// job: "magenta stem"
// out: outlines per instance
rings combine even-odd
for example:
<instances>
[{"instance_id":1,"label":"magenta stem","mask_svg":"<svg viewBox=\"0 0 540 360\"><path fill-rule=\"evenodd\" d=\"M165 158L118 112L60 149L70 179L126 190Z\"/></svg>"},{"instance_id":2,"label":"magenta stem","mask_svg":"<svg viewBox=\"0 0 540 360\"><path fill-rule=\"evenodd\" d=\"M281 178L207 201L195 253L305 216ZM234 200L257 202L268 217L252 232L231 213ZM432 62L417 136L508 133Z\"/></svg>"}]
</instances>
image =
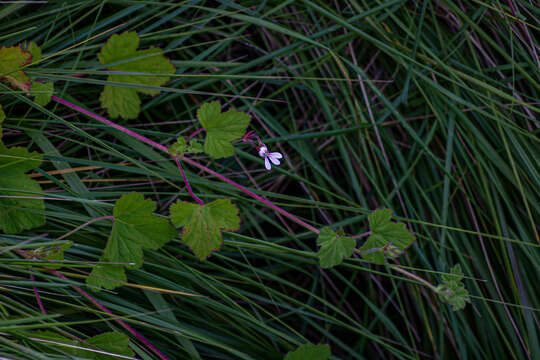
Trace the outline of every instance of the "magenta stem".
<instances>
[{"instance_id":1,"label":"magenta stem","mask_svg":"<svg viewBox=\"0 0 540 360\"><path fill-rule=\"evenodd\" d=\"M192 198L199 203L199 205L203 206L204 204L204 202L194 194L192 190L189 182L185 174L180 162L178 158L175 159L175 160L178 167L180 171L186 185L188 191Z\"/></svg>"},{"instance_id":2,"label":"magenta stem","mask_svg":"<svg viewBox=\"0 0 540 360\"><path fill-rule=\"evenodd\" d=\"M309 230L317 234L320 232L318 229L312 226L290 213L274 204L268 200L256 194L250 190L205 166L198 163L190 159L183 157L182 160L200 169L217 177L221 180L233 186L239 190L256 199L262 203L276 211L286 217Z\"/></svg>"},{"instance_id":3,"label":"magenta stem","mask_svg":"<svg viewBox=\"0 0 540 360\"><path fill-rule=\"evenodd\" d=\"M199 128L199 129L195 131L190 135L188 137L186 141L187 142L188 142L195 136L199 133L203 131L205 131L205 129L203 128Z\"/></svg>"},{"instance_id":4,"label":"magenta stem","mask_svg":"<svg viewBox=\"0 0 540 360\"><path fill-rule=\"evenodd\" d=\"M40 298L39 292L37 288L38 287L33 287L34 292L36 297L36 300L42 313L42 314L47 315L47 313L42 302ZM32 272L32 270L30 270L30 279L35 282L35 278Z\"/></svg>"},{"instance_id":5,"label":"magenta stem","mask_svg":"<svg viewBox=\"0 0 540 360\"><path fill-rule=\"evenodd\" d=\"M122 320L117 317L107 308L92 297L85 291L81 288L73 284L70 285L80 294L91 302L97 307L104 312L112 316L116 322L117 322L138 339L143 343L157 355L163 360L169 360L166 355L165 355L150 343L146 338L141 335L134 329L129 325ZM55 270L49 269L53 273L64 280L69 281L64 275Z\"/></svg>"},{"instance_id":6,"label":"magenta stem","mask_svg":"<svg viewBox=\"0 0 540 360\"><path fill-rule=\"evenodd\" d=\"M80 287L71 283L69 284L80 294L91 302L97 307L104 312L112 316L116 322L117 322L138 339L143 343L163 360L169 360L166 355L161 352L155 347L145 338L129 325L115 315L107 308L92 297ZM49 268L46 269L53 273L58 277L64 280L69 281L64 275L57 271ZM29 257L26 251L22 250L16 250L16 252L25 258ZM40 304L40 308L43 307L38 295L38 303ZM32 273L31 274L32 281L34 279ZM44 308L42 308L42 312L45 312Z\"/></svg>"},{"instance_id":7,"label":"magenta stem","mask_svg":"<svg viewBox=\"0 0 540 360\"><path fill-rule=\"evenodd\" d=\"M292 214L274 204L268 200L254 193L241 185L214 171L205 166L187 158L183 157L182 160L200 169L217 177L223 181L233 186L239 190L252 197L293 221L311 231L317 234L320 232L318 229L308 224ZM146 143L166 153L169 153L168 148L162 145L123 127L100 116L58 97L53 95L51 99L86 115L94 119L112 127L141 141Z\"/></svg>"},{"instance_id":8,"label":"magenta stem","mask_svg":"<svg viewBox=\"0 0 540 360\"><path fill-rule=\"evenodd\" d=\"M86 115L92 118L116 129L139 140L144 142L156 148L165 152L168 152L168 149L164 146L132 131L109 120L103 117L89 111L79 106L53 95L50 99L62 104L70 108Z\"/></svg>"}]
</instances>

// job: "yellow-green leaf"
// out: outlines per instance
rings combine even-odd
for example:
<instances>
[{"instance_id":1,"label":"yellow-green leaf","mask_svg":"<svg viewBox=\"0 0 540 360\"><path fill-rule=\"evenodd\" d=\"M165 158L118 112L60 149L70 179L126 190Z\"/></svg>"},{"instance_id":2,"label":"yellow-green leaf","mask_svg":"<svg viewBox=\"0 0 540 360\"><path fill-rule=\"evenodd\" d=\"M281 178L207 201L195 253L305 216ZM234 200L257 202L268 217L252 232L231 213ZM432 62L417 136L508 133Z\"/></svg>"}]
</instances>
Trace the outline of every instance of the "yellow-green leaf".
<instances>
[{"instance_id":1,"label":"yellow-green leaf","mask_svg":"<svg viewBox=\"0 0 540 360\"><path fill-rule=\"evenodd\" d=\"M363 252L362 257L367 260L377 264L381 264L385 263L387 258L393 258L398 256L413 242L415 238L406 228L405 224L392 222L392 211L389 209L378 209L368 216L371 232L371 234L366 242L359 250Z\"/></svg>"},{"instance_id":2,"label":"yellow-green leaf","mask_svg":"<svg viewBox=\"0 0 540 360\"><path fill-rule=\"evenodd\" d=\"M32 41L30 42L29 42L26 48L26 50L32 54L32 57L31 62L34 63L40 60L41 58L41 50L39 46L33 41Z\"/></svg>"},{"instance_id":3,"label":"yellow-green leaf","mask_svg":"<svg viewBox=\"0 0 540 360\"><path fill-rule=\"evenodd\" d=\"M7 148L0 140L0 169L1 173L0 180L0 214L0 229L9 234L17 233L37 227L41 226L45 223L44 208L44 203L43 199L35 198L40 196L42 190L37 182L29 178L25 173L38 167L42 161L42 155L35 152L28 152L27 148L17 147Z\"/></svg>"},{"instance_id":4,"label":"yellow-green leaf","mask_svg":"<svg viewBox=\"0 0 540 360\"><path fill-rule=\"evenodd\" d=\"M11 47L0 47L0 79L7 81L17 88L26 91L30 90L30 80L24 71L18 69L31 62L32 54L18 46L13 46Z\"/></svg>"},{"instance_id":5,"label":"yellow-green leaf","mask_svg":"<svg viewBox=\"0 0 540 360\"><path fill-rule=\"evenodd\" d=\"M238 216L238 208L232 204L230 199L220 199L202 206L197 204L181 201L179 201L171 206L170 211L170 217L173 224L178 227L184 226L182 234L182 239L183 243L190 247L197 257L201 260L205 259L214 251L218 250L222 243L222 230L235 231L239 229L240 223L240 219Z\"/></svg>"},{"instance_id":6,"label":"yellow-green leaf","mask_svg":"<svg viewBox=\"0 0 540 360\"><path fill-rule=\"evenodd\" d=\"M139 38L136 32L127 32L111 36L98 55L99 61L107 67L109 71L116 71L120 74L110 74L106 81L129 84L133 87L126 87L106 85L100 97L102 105L112 118L121 117L127 119L136 118L140 111L140 101L138 92L150 95L156 95L161 91L147 87L158 87L168 82L175 69L168 59L163 56L161 49L153 47L145 50L137 50L139 43Z\"/></svg>"},{"instance_id":7,"label":"yellow-green leaf","mask_svg":"<svg viewBox=\"0 0 540 360\"><path fill-rule=\"evenodd\" d=\"M143 261L143 249L158 249L176 236L177 232L170 224L167 219L153 214L157 204L150 200L145 200L142 194L133 192L122 196L116 203L113 211L114 219L113 227L102 257L100 261L106 262L125 263L128 268L139 268ZM104 264L95 266L91 274L87 279L87 284L105 287L111 289L122 285L125 281L124 266Z\"/></svg>"},{"instance_id":8,"label":"yellow-green leaf","mask_svg":"<svg viewBox=\"0 0 540 360\"><path fill-rule=\"evenodd\" d=\"M53 93L53 83L51 82L44 83L33 81L31 87L30 94L35 97L34 100L39 105L43 106L47 105L50 101Z\"/></svg>"},{"instance_id":9,"label":"yellow-green leaf","mask_svg":"<svg viewBox=\"0 0 540 360\"><path fill-rule=\"evenodd\" d=\"M340 264L343 260L351 256L356 244L355 240L353 238L340 236L329 228L323 228L320 232L317 241L317 243L320 247L318 254L321 268L329 268Z\"/></svg>"},{"instance_id":10,"label":"yellow-green leaf","mask_svg":"<svg viewBox=\"0 0 540 360\"><path fill-rule=\"evenodd\" d=\"M244 134L251 118L250 115L232 109L224 113L221 112L219 101L204 104L200 107L197 113L198 120L206 131L206 137L204 147L204 151L209 155L215 158L231 156L235 153L231 142L242 137Z\"/></svg>"}]
</instances>

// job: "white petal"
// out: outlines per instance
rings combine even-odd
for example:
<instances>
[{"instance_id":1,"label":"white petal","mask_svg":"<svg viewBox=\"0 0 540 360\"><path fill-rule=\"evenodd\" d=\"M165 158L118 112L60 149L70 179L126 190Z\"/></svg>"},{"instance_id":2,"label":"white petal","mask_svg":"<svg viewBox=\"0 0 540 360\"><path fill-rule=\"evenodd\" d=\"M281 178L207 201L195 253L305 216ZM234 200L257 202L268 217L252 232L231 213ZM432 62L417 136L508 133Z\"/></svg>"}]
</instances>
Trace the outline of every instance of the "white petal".
<instances>
[{"instance_id":1,"label":"white petal","mask_svg":"<svg viewBox=\"0 0 540 360\"><path fill-rule=\"evenodd\" d=\"M267 170L271 170L271 165L269 160L268 157L265 157L265 166Z\"/></svg>"},{"instance_id":2,"label":"white petal","mask_svg":"<svg viewBox=\"0 0 540 360\"><path fill-rule=\"evenodd\" d=\"M280 162L279 157L278 159L275 155L271 155L276 153L272 153L268 155L267 158L269 158L271 162L275 165L280 165Z\"/></svg>"},{"instance_id":3,"label":"white petal","mask_svg":"<svg viewBox=\"0 0 540 360\"><path fill-rule=\"evenodd\" d=\"M283 158L283 155L281 153L277 152L273 152L269 154L271 156L277 158L275 159L279 159Z\"/></svg>"},{"instance_id":4,"label":"white petal","mask_svg":"<svg viewBox=\"0 0 540 360\"><path fill-rule=\"evenodd\" d=\"M267 148L266 146L262 146L259 150L259 155L260 157L264 157L265 156L267 152Z\"/></svg>"}]
</instances>

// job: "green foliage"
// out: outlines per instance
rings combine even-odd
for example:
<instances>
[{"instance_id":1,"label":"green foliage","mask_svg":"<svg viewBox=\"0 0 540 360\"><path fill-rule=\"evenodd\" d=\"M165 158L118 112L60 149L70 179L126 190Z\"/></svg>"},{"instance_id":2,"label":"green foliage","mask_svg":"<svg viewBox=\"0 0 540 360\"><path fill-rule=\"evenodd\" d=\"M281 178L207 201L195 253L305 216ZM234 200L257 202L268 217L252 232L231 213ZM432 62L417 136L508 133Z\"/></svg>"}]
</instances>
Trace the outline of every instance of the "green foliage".
<instances>
[{"instance_id":1,"label":"green foliage","mask_svg":"<svg viewBox=\"0 0 540 360\"><path fill-rule=\"evenodd\" d=\"M51 345L60 352L69 354L81 358L99 360L112 360L119 359L118 355L133 357L133 353L129 346L129 338L124 334L116 332L108 332L97 335L87 339L84 342L71 339L50 331L33 333L31 337L38 339L55 342ZM111 355L100 353L93 350L110 353ZM60 344L65 344L69 346L58 345Z\"/></svg>"},{"instance_id":2,"label":"green foliage","mask_svg":"<svg viewBox=\"0 0 540 360\"><path fill-rule=\"evenodd\" d=\"M172 155L177 156L182 155L187 152L190 153L199 153L203 152L203 147L201 143L195 139L191 139L189 143L186 143L186 139L180 136L175 143L168 148L169 151Z\"/></svg>"},{"instance_id":3,"label":"green foliage","mask_svg":"<svg viewBox=\"0 0 540 360\"><path fill-rule=\"evenodd\" d=\"M139 37L136 32L126 32L111 36L98 55L99 61L111 71L123 72L127 74L112 74L108 76L107 81L134 85L134 87L125 87L106 85L100 97L102 105L112 118L120 117L131 120L139 115L141 102L137 92L154 96L159 94L159 90L147 88L161 86L170 80L170 75L175 73L175 69L168 59L163 56L161 49L153 47L145 50L137 50L139 43Z\"/></svg>"},{"instance_id":4,"label":"green foliage","mask_svg":"<svg viewBox=\"0 0 540 360\"><path fill-rule=\"evenodd\" d=\"M187 148L187 152L192 153L201 153L204 151L202 143L195 139L191 139L189 143Z\"/></svg>"},{"instance_id":5,"label":"green foliage","mask_svg":"<svg viewBox=\"0 0 540 360\"><path fill-rule=\"evenodd\" d=\"M2 174L0 177L0 194L4 197L0 197L0 227L5 233L10 234L19 233L24 230L27 230L41 226L45 223L44 208L44 203L43 199L28 198L42 196L42 189L36 181L29 178L25 173L38 167L42 161L42 155L35 152L28 152L28 150L22 147L15 147L7 148L0 140L0 167Z\"/></svg>"},{"instance_id":6,"label":"green foliage","mask_svg":"<svg viewBox=\"0 0 540 360\"><path fill-rule=\"evenodd\" d=\"M86 283L93 291L97 291L101 288L111 290L124 285L127 281L127 277L125 273L124 266L115 264L104 264L101 262L107 262L106 258L101 257L98 264L94 266L90 275L86 278Z\"/></svg>"},{"instance_id":7,"label":"green foliage","mask_svg":"<svg viewBox=\"0 0 540 360\"><path fill-rule=\"evenodd\" d=\"M437 288L437 292L442 300L452 306L453 311L457 311L463 309L468 301L470 302L469 294L462 281L464 277L460 265L458 264L451 268L450 274L443 274L442 277L443 282Z\"/></svg>"},{"instance_id":8,"label":"green foliage","mask_svg":"<svg viewBox=\"0 0 540 360\"><path fill-rule=\"evenodd\" d=\"M30 52L26 51L19 46L13 46L11 47L0 47L0 77L1 79L9 82L14 87L24 90L30 90L30 79L23 70L18 69L31 62L32 56Z\"/></svg>"},{"instance_id":9,"label":"green foliage","mask_svg":"<svg viewBox=\"0 0 540 360\"><path fill-rule=\"evenodd\" d=\"M182 240L186 245L190 247L197 257L201 260L205 259L214 251L219 249L222 243L222 230L235 231L239 229L240 223L240 219L238 216L238 208L232 204L230 199L219 199L202 206L197 204L181 201L179 201L171 206L170 211L170 217L173 224L177 227L184 227L182 234Z\"/></svg>"},{"instance_id":10,"label":"green foliage","mask_svg":"<svg viewBox=\"0 0 540 360\"><path fill-rule=\"evenodd\" d=\"M37 249L29 252L32 258L43 260L61 261L64 260L64 252L72 246L72 242L67 242L58 246L51 246ZM62 267L62 264L47 264L46 267L53 269L58 269Z\"/></svg>"},{"instance_id":11,"label":"green foliage","mask_svg":"<svg viewBox=\"0 0 540 360\"><path fill-rule=\"evenodd\" d=\"M311 343L306 343L295 350L290 352L285 355L284 360L327 360L331 355L330 345L325 344L321 344L315 345Z\"/></svg>"},{"instance_id":12,"label":"green foliage","mask_svg":"<svg viewBox=\"0 0 540 360\"><path fill-rule=\"evenodd\" d=\"M49 154L39 167L46 198L46 225L14 235L1 234L2 285L0 354L12 359L68 359L51 345L18 336L20 331L32 335L28 327L54 329L83 338L120 328L115 319L123 319L170 359L279 359L305 341L330 343L334 358L397 359L526 359L540 353L538 318L540 298L535 269L540 269L538 231L539 208L538 122L539 104L538 40L533 2L524 0L498 3L471 1L250 2L241 0L212 2L154 1L50 1L37 6L13 4L0 7L2 43L9 47L22 39L44 42L43 57L38 67L25 69L30 79L61 81L61 97L95 113L109 117L98 101L107 69L96 56L113 31L140 30L142 49L159 46L180 70L169 91L152 98L138 93L144 110L136 121L125 121L127 127L162 144L172 144L203 102L217 101L253 115L252 127L271 149L284 148L290 165L270 174L259 167L257 153L249 144L234 144L236 159L192 159L270 200L307 223L343 226L349 235L367 231L362 223L366 209L382 206L400 211L417 232L418 244L398 259L402 268L429 281L458 262L468 278L463 281L475 306L454 312L426 286L421 293L391 270L372 267L354 256L322 273L313 253L317 236L214 177L188 165L192 189L208 202L225 195L242 205L242 233L224 236L228 250L203 263L191 255L191 250L175 242L162 251L144 250L144 267L132 272L113 272L127 277L132 287L92 294L95 300L115 313L108 316L69 285L79 283L89 264L101 257L113 223L87 225L68 236L74 243L62 272L71 282L62 281L42 266L33 266L34 281L29 280L28 259L16 260L16 247L27 250L42 241L50 242L109 210L110 201L134 189L159 201L159 214L179 197L186 200L176 166L163 155L64 106L33 107L28 104L27 92L3 82L0 101L6 113L5 146L19 146ZM132 340L138 358L159 358L140 341ZM42 316L33 288L38 289L48 316ZM385 248L385 259L403 250L392 244ZM196 292L203 297L189 297L172 291ZM368 236L356 240L361 247Z\"/></svg>"},{"instance_id":13,"label":"green foliage","mask_svg":"<svg viewBox=\"0 0 540 360\"><path fill-rule=\"evenodd\" d=\"M351 256L357 242L353 238L341 236L343 234L337 234L329 228L323 228L319 234L317 241L317 243L320 247L318 254L321 268L329 268L339 264L346 258Z\"/></svg>"},{"instance_id":14,"label":"green foliage","mask_svg":"<svg viewBox=\"0 0 540 360\"><path fill-rule=\"evenodd\" d=\"M27 45L26 47L25 45L26 50L32 54L31 62L34 63L40 60L42 55L40 47L33 41L30 41Z\"/></svg>"},{"instance_id":15,"label":"green foliage","mask_svg":"<svg viewBox=\"0 0 540 360\"><path fill-rule=\"evenodd\" d=\"M222 114L219 102L212 102L204 104L198 109L197 114L198 119L206 132L206 138L204 146L204 151L214 158L228 157L234 155L234 148L231 142L242 137L246 130L251 118L249 115L232 109Z\"/></svg>"},{"instance_id":16,"label":"green foliage","mask_svg":"<svg viewBox=\"0 0 540 360\"><path fill-rule=\"evenodd\" d=\"M182 155L186 152L187 148L187 146L186 139L182 137L179 137L175 143L168 148L169 152L173 155L175 156Z\"/></svg>"},{"instance_id":17,"label":"green foliage","mask_svg":"<svg viewBox=\"0 0 540 360\"><path fill-rule=\"evenodd\" d=\"M113 211L114 219L114 224L101 260L105 262L124 263L130 264L129 268L140 268L143 261L143 248L156 250L171 240L176 236L176 231L166 219L153 214L157 204L150 200L145 200L142 194L133 192L122 196L116 203ZM125 281L124 266L104 264L96 266L87 280L88 285L102 286L109 289L121 286L116 280Z\"/></svg>"},{"instance_id":18,"label":"green foliage","mask_svg":"<svg viewBox=\"0 0 540 360\"><path fill-rule=\"evenodd\" d=\"M392 214L392 210L388 209L378 209L368 216L371 234L366 242L359 250L363 252L362 257L367 260L376 264L384 264L387 258L393 258L398 256L414 241L414 237L406 228L405 224L399 223L391 222Z\"/></svg>"},{"instance_id":19,"label":"green foliage","mask_svg":"<svg viewBox=\"0 0 540 360\"><path fill-rule=\"evenodd\" d=\"M44 83L35 81L33 81L31 87L30 94L35 97L34 101L38 104L42 106L46 105L50 102L53 91L53 83L51 82Z\"/></svg>"}]
</instances>

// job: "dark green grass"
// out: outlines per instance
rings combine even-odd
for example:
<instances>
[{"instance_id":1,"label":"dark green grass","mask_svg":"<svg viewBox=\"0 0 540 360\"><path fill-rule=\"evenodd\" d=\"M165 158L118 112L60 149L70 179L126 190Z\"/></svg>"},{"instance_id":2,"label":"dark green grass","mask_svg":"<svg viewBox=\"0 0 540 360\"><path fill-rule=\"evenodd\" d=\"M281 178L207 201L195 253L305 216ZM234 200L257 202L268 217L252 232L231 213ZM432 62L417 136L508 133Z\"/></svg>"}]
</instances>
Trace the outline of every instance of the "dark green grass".
<instances>
[{"instance_id":1,"label":"dark green grass","mask_svg":"<svg viewBox=\"0 0 540 360\"><path fill-rule=\"evenodd\" d=\"M454 312L428 288L384 266L372 266L355 257L330 270L319 269L315 236L227 185L187 167L194 191L205 201L229 195L241 210L242 226L238 233L226 233L224 246L207 261L199 262L178 238L159 251L146 251L144 267L127 273L130 286L91 294L173 359L277 359L306 341L330 343L334 359L534 359L540 357L539 330L540 293L538 286L540 267L538 228L540 189L538 31L540 10L529 1L322 1L51 1L45 4L0 4L0 42L8 46L31 40L38 42L47 59L27 73L55 81L55 94L101 114L99 95L107 78L96 55L110 34L136 30L142 36L141 47L161 46L177 68L177 74L156 98L144 97L140 118L119 123L167 146L196 129L195 113L200 104L214 99L253 115L251 126L270 147L287 155L283 165L268 173L253 149L238 143L235 157L216 161L198 158L213 169L246 186L317 227L340 227L353 236L365 231L370 210L387 206L416 233L416 242L397 263L436 286L457 262L463 267L472 302L462 311ZM1 235L0 354L11 359L70 358L58 348L31 340L36 332L47 329L83 338L122 328L56 276L36 265L31 268L36 281L30 281L29 265L10 248L26 241L24 248L47 244L97 216L109 215L115 200L128 191L138 191L158 202L158 212L167 216L170 202L190 199L174 163L148 146L53 102L43 109L21 95L4 88L0 101L5 111L4 143L28 146L47 155L38 172L47 199L46 204L47 225L16 236ZM111 229L110 222L91 225L65 239L74 241L61 272L82 287L93 262L98 260ZM157 358L141 342L130 336L130 345L140 359ZM42 316L32 288L38 288L48 316ZM58 174L53 171L85 166L97 167ZM190 297L170 292L194 292L202 297ZM94 36L122 24L120 28L100 37Z\"/></svg>"}]
</instances>

